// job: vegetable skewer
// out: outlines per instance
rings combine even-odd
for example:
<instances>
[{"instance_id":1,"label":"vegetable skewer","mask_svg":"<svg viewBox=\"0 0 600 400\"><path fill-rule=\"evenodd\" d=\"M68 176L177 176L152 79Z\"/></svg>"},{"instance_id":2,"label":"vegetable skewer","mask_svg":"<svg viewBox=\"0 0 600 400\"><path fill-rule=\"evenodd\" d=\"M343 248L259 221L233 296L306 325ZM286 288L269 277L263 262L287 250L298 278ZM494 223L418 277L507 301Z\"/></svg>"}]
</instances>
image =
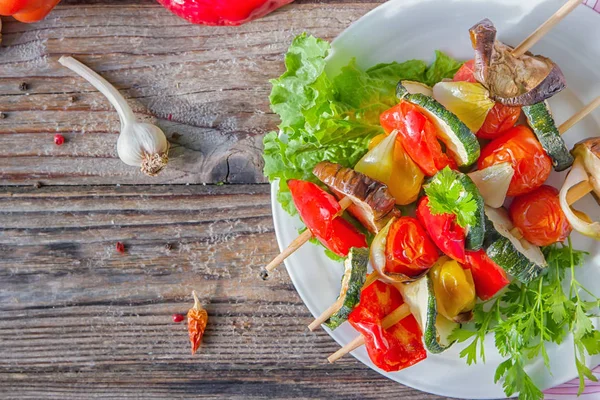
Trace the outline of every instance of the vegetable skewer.
<instances>
[{"instance_id":1,"label":"vegetable skewer","mask_svg":"<svg viewBox=\"0 0 600 400\"><path fill-rule=\"evenodd\" d=\"M268 274L271 272L287 258L297 250L304 244L310 240L313 235L309 229L307 229L295 239L277 256L267 265L261 275L264 278L268 277ZM343 197L339 202L341 209L340 216L352 203L351 199L347 197ZM335 215L338 217L340 215Z\"/></svg>"},{"instance_id":2,"label":"vegetable skewer","mask_svg":"<svg viewBox=\"0 0 600 400\"><path fill-rule=\"evenodd\" d=\"M519 57L523 55L549 31L579 5L583 0L569 0L547 20L525 39L512 51L512 56Z\"/></svg>"},{"instance_id":3,"label":"vegetable skewer","mask_svg":"<svg viewBox=\"0 0 600 400\"><path fill-rule=\"evenodd\" d=\"M339 298L308 326L309 330L313 331L322 324L326 321L342 306L343 302L343 298ZM375 271L368 275L364 284L363 285L363 289L367 287L379 278L379 274Z\"/></svg>"},{"instance_id":4,"label":"vegetable skewer","mask_svg":"<svg viewBox=\"0 0 600 400\"><path fill-rule=\"evenodd\" d=\"M404 303L389 314L382 320L382 325L383 329L387 329L391 327L399 322L403 319L411 314L408 304ZM359 335L356 339L344 346L327 358L330 363L334 362L348 353L365 344L365 340L363 336Z\"/></svg>"}]
</instances>

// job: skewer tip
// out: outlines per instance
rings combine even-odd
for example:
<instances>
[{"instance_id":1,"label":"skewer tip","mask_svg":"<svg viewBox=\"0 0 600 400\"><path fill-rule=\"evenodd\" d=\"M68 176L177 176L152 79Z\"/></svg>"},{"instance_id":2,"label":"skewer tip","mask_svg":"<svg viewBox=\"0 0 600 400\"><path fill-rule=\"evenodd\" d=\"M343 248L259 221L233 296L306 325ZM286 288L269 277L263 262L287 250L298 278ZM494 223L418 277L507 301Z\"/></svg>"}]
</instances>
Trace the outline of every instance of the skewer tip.
<instances>
[{"instance_id":1,"label":"skewer tip","mask_svg":"<svg viewBox=\"0 0 600 400\"><path fill-rule=\"evenodd\" d=\"M267 270L263 269L264 270L261 270L259 274L260 278L264 281L268 280L269 276L269 274Z\"/></svg>"}]
</instances>

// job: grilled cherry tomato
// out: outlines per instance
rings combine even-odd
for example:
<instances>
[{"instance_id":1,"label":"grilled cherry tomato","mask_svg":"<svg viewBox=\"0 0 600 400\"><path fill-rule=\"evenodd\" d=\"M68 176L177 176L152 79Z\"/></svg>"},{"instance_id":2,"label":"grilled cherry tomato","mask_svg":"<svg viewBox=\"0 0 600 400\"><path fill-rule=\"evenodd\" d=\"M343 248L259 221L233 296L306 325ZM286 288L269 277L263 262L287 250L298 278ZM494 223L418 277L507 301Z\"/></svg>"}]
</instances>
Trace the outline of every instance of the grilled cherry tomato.
<instances>
[{"instance_id":1,"label":"grilled cherry tomato","mask_svg":"<svg viewBox=\"0 0 600 400\"><path fill-rule=\"evenodd\" d=\"M432 214L429 208L429 198L425 196L420 199L416 212L416 215L419 221L426 229L431 239L443 253L456 260L462 263L465 263L465 242L466 234L465 229L456 222L456 215L452 214Z\"/></svg>"},{"instance_id":2,"label":"grilled cherry tomato","mask_svg":"<svg viewBox=\"0 0 600 400\"><path fill-rule=\"evenodd\" d=\"M334 196L326 192L317 185L311 182L293 179L287 182L289 188L295 205L302 220L307 227L316 238L327 248L339 256L347 256L351 247L367 247L366 237L347 221L337 216L342 213L341 208Z\"/></svg>"},{"instance_id":3,"label":"grilled cherry tomato","mask_svg":"<svg viewBox=\"0 0 600 400\"><path fill-rule=\"evenodd\" d=\"M521 108L508 106L499 103L495 103L494 107L489 111L483 124L476 134L478 138L487 139L495 139L515 125L521 113ZM477 81L474 76L474 60L469 60L462 65L453 78L453 81L462 81L476 83Z\"/></svg>"},{"instance_id":4,"label":"grilled cherry tomato","mask_svg":"<svg viewBox=\"0 0 600 400\"><path fill-rule=\"evenodd\" d=\"M10 16L11 15L19 21L28 23L40 21L57 5L60 0L0 0L0 15Z\"/></svg>"},{"instance_id":5,"label":"grilled cherry tomato","mask_svg":"<svg viewBox=\"0 0 600 400\"><path fill-rule=\"evenodd\" d=\"M551 186L544 185L531 192L515 198L509 209L509 213L513 223L520 231L525 239L537 246L546 246L558 242L564 241L569 235L572 229L560 205L557 189Z\"/></svg>"},{"instance_id":6,"label":"grilled cherry tomato","mask_svg":"<svg viewBox=\"0 0 600 400\"><path fill-rule=\"evenodd\" d=\"M527 126L520 125L511 129L500 137L494 140L482 149L478 164L480 170L493 165L505 162L510 162L515 172L510 184L507 195L510 196L518 196L533 191L542 185L548 177L552 169L552 162L531 130Z\"/></svg>"},{"instance_id":7,"label":"grilled cherry tomato","mask_svg":"<svg viewBox=\"0 0 600 400\"><path fill-rule=\"evenodd\" d=\"M494 107L489 111L483 124L476 134L477 137L484 139L494 139L500 136L514 126L519 118L521 113L521 107L513 107L504 105L500 103L495 103Z\"/></svg>"},{"instance_id":8,"label":"grilled cherry tomato","mask_svg":"<svg viewBox=\"0 0 600 400\"><path fill-rule=\"evenodd\" d=\"M477 251L466 251L466 262L465 267L470 269L473 279L477 296L482 300L487 300L491 298L498 292L510 283L504 270L488 257L484 250Z\"/></svg>"},{"instance_id":9,"label":"grilled cherry tomato","mask_svg":"<svg viewBox=\"0 0 600 400\"><path fill-rule=\"evenodd\" d=\"M383 319L404 303L402 297L396 288L380 281L376 281L362 291L359 305L351 312L348 319L351 325L363 335L367 351L372 362L378 367L386 371L397 371L410 366L426 358L426 353L422 341L422 334L419 326L412 314L406 317L388 329L384 329L382 323Z\"/></svg>"},{"instance_id":10,"label":"grilled cherry tomato","mask_svg":"<svg viewBox=\"0 0 600 400\"><path fill-rule=\"evenodd\" d=\"M436 262L439 257L439 251L417 219L412 217L402 217L394 221L390 228L386 242L386 271L394 273L401 273L410 277L415 277L428 269Z\"/></svg>"},{"instance_id":11,"label":"grilled cherry tomato","mask_svg":"<svg viewBox=\"0 0 600 400\"><path fill-rule=\"evenodd\" d=\"M420 112L417 106L405 101L401 101L400 103L381 114L380 119L381 125L387 133L398 130L401 141L405 151L416 164L420 167L424 174L432 176L440 170L447 166L456 169L456 163L444 153L436 135L437 131L434 125L427 118L424 114Z\"/></svg>"},{"instance_id":12,"label":"grilled cherry tomato","mask_svg":"<svg viewBox=\"0 0 600 400\"><path fill-rule=\"evenodd\" d=\"M432 281L439 312L448 319L453 320L457 318L461 313L470 311L474 308L476 295L474 282L470 270L464 269L456 260L452 260L447 257L443 257L431 268L430 275Z\"/></svg>"},{"instance_id":13,"label":"grilled cherry tomato","mask_svg":"<svg viewBox=\"0 0 600 400\"><path fill-rule=\"evenodd\" d=\"M466 82L477 83L477 81L474 76L475 61L473 59L464 63L455 74L452 81L458 82L462 81Z\"/></svg>"}]
</instances>

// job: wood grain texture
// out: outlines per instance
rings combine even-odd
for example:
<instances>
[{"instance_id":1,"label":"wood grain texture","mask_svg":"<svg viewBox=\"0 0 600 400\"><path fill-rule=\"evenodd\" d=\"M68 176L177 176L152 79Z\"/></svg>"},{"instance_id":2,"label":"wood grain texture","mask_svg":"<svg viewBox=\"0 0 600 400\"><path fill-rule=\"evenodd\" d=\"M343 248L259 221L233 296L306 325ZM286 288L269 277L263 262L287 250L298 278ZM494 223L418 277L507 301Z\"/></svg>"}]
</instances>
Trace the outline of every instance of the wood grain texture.
<instances>
[{"instance_id":1,"label":"wood grain texture","mask_svg":"<svg viewBox=\"0 0 600 400\"><path fill-rule=\"evenodd\" d=\"M399 398L414 400L439 398L393 383L350 357L330 366L324 358L339 348L323 331L309 333L305 325L312 320L282 267L265 283L258 276L260 269L278 253L271 219L269 186L262 184L261 142L263 134L276 127L277 119L268 109L269 79L281 74L283 55L293 36L305 30L329 40L381 0L298 1L260 20L238 28L195 27L165 11L152 0L65 0L45 21L28 26L3 17L3 42L0 48L0 134L3 145L0 149L0 399L164 398L243 399L275 398L288 399L366 399ZM119 126L116 113L98 92L56 62L62 54L72 54L105 76L122 91L140 119L152 120L164 129L172 145L170 167L154 180L119 162L115 147ZM186 327L172 322L172 313L185 313L192 303L190 292L196 290L210 315L203 347L195 357L190 356ZM59 148L51 141L54 133L63 133L68 142ZM126 244L126 254L115 252L117 240ZM216 181L242 184L217 186Z\"/></svg>"},{"instance_id":2,"label":"wood grain texture","mask_svg":"<svg viewBox=\"0 0 600 400\"><path fill-rule=\"evenodd\" d=\"M269 81L283 72L283 54L294 36L304 31L328 39L334 38L353 21L374 7L377 3L306 3L293 4L254 22L238 27L217 27L195 26L175 16L152 1L99 2L66 1L40 23L26 25L4 17L3 42L0 48L0 110L6 117L0 120L0 134L5 145L0 149L0 184L28 184L39 180L46 184L227 183L264 183L262 172L262 136L276 127L278 120L268 107ZM139 118L156 122L166 133L172 145L170 166L156 178L145 177L135 168L122 164L116 154L116 142L119 126L117 115L105 98L86 82L58 64L58 57L70 53L100 73L123 92ZM56 147L52 139L57 132L67 138L66 145ZM23 81L27 86L26 90L19 89Z\"/></svg>"},{"instance_id":3,"label":"wood grain texture","mask_svg":"<svg viewBox=\"0 0 600 400\"><path fill-rule=\"evenodd\" d=\"M393 383L349 357L331 366L324 358L339 347L321 330L310 334L305 325L312 319L292 286L284 269L277 270L266 283L259 278L259 270L277 253L271 218L269 190L267 185L175 186L105 186L0 187L0 398L16 399L117 397L138 398L347 398L378 399L382 398L431 399L436 398ZM191 304L190 292L195 289L210 315L204 344L197 356L191 357L185 324L172 323L172 313L185 313ZM126 244L126 254L117 253L114 246L118 240Z\"/></svg>"}]
</instances>

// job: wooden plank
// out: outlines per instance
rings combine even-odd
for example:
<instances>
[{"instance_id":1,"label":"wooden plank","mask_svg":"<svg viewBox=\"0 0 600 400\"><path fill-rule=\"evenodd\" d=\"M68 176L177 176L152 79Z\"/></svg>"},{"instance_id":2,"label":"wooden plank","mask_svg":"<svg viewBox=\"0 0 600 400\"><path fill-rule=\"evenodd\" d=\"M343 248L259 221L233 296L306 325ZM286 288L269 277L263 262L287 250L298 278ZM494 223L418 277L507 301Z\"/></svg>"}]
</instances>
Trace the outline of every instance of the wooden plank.
<instances>
[{"instance_id":1,"label":"wooden plank","mask_svg":"<svg viewBox=\"0 0 600 400\"><path fill-rule=\"evenodd\" d=\"M161 399L166 398L283 398L345 398L378 399L382 398L431 399L438 398L395 384L349 357L331 366L324 358L339 347L321 330L312 334L305 328L311 317L295 291L284 269L277 270L269 281L263 282L257 273L277 252L271 217L268 185L211 185L100 186L0 187L0 380L0 392L6 398L32 399L127 398ZM171 322L172 313L185 313L191 304L190 290L196 290L210 317L206 337L199 354L191 357L185 325ZM122 241L128 246L125 255L115 252L115 241Z\"/></svg>"},{"instance_id":2,"label":"wooden plank","mask_svg":"<svg viewBox=\"0 0 600 400\"><path fill-rule=\"evenodd\" d=\"M3 42L0 48L0 111L6 117L0 120L0 133L5 144L0 150L0 184L31 184L37 181L52 184L238 183L264 183L262 172L262 136L277 127L278 118L268 109L269 79L279 76L283 70L283 55L294 36L304 31L331 40L352 22L377 5L371 2L294 3L266 17L240 27L210 27L193 25L175 16L152 1L100 2L65 1L42 22L35 24L21 24L9 18L3 18ZM144 177L137 169L122 164L116 155L116 142L119 125L117 115L105 99L87 83L58 64L57 59L64 54L72 54L103 75L123 92L140 118L157 123L166 133L173 146L169 167L156 178ZM60 147L53 144L53 135L57 133L63 134L68 141ZM26 84L27 90L21 90L22 83Z\"/></svg>"}]
</instances>

